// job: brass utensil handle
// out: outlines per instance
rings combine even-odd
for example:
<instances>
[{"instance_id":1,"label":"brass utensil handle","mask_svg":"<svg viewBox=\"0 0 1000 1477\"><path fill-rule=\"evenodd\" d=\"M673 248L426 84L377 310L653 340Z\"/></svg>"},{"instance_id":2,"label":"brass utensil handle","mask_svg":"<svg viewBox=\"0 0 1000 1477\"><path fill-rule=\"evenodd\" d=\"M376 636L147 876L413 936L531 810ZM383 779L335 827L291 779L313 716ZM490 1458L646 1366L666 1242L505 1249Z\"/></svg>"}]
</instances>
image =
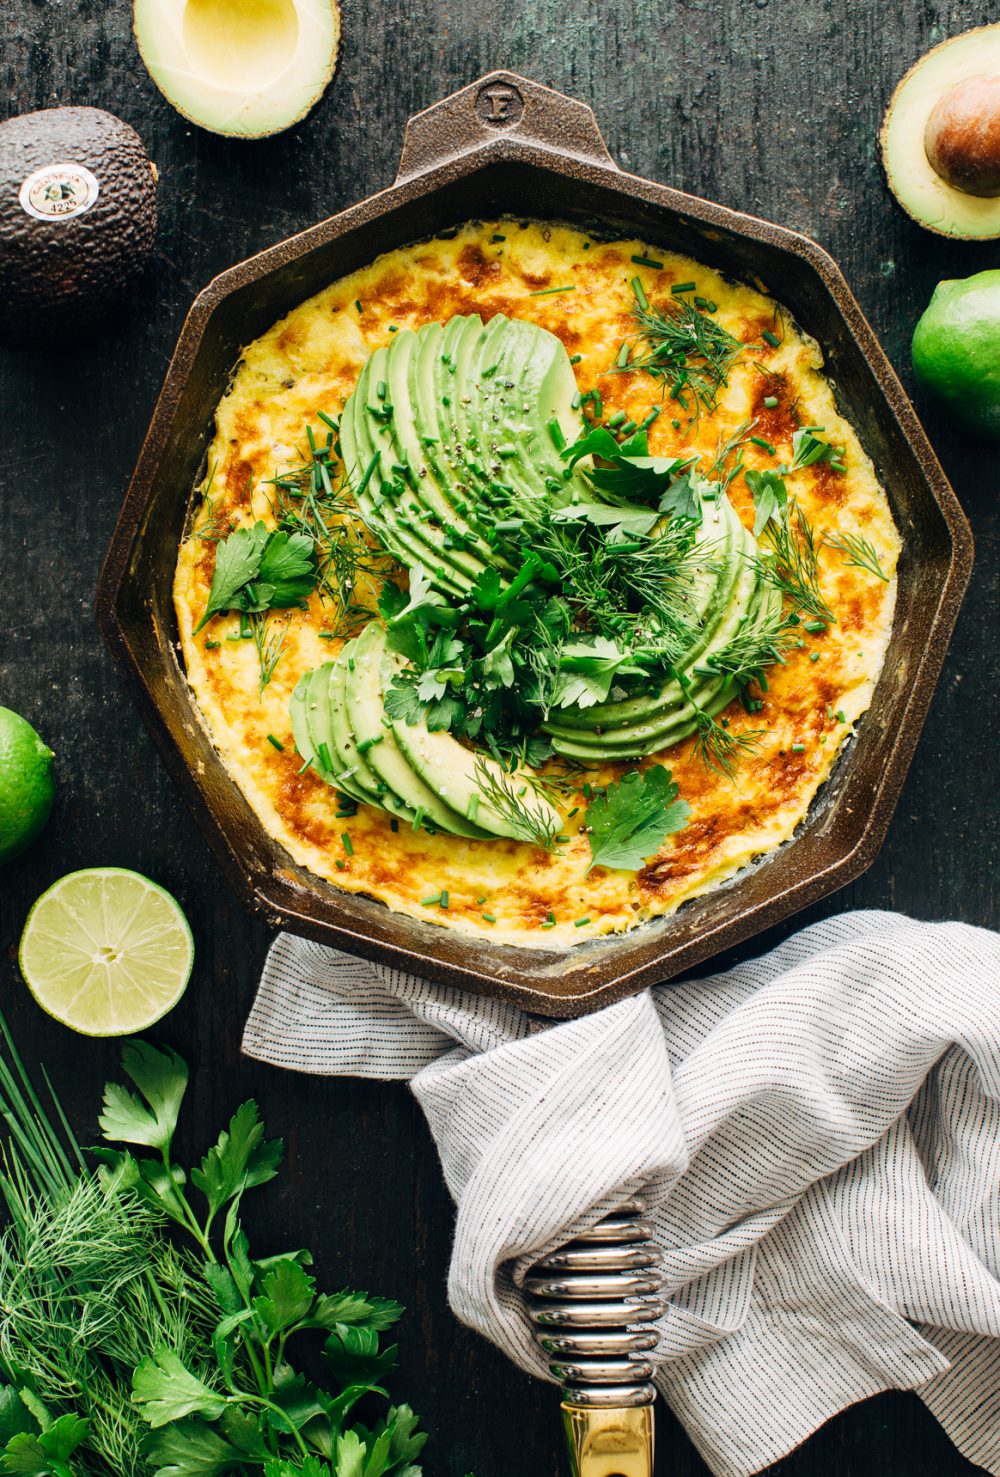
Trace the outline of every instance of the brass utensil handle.
<instances>
[{"instance_id":1,"label":"brass utensil handle","mask_svg":"<svg viewBox=\"0 0 1000 1477\"><path fill-rule=\"evenodd\" d=\"M407 123L396 184L461 157L507 141L535 150L539 149L574 155L604 168L615 167L592 110L587 105L510 71L492 72L413 117Z\"/></svg>"},{"instance_id":2,"label":"brass utensil handle","mask_svg":"<svg viewBox=\"0 0 1000 1477\"><path fill-rule=\"evenodd\" d=\"M654 1415L652 1405L628 1407L587 1407L564 1403L561 1407L570 1460L571 1477L652 1477L654 1453Z\"/></svg>"}]
</instances>

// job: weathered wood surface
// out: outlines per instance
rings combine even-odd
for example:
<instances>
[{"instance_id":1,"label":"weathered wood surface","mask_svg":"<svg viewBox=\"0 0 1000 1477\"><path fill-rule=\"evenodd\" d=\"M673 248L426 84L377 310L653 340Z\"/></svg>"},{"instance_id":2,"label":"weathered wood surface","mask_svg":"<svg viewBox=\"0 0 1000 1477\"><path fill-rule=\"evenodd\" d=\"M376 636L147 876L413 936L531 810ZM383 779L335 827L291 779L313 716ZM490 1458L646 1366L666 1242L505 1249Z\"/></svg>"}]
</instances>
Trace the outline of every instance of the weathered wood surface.
<instances>
[{"instance_id":1,"label":"weathered wood surface","mask_svg":"<svg viewBox=\"0 0 1000 1477\"><path fill-rule=\"evenodd\" d=\"M439 1477L554 1477L562 1468L555 1391L531 1382L451 1318L444 1295L452 1210L421 1115L405 1089L289 1076L240 1061L238 1037L270 936L229 894L126 697L99 640L90 606L99 567L174 339L193 294L219 269L386 184L394 175L405 117L490 68L503 64L590 101L621 165L799 228L833 251L908 384L908 334L935 281L997 264L997 247L949 244L921 231L897 212L880 179L874 139L893 83L921 52L947 34L997 18L993 4L823 0L346 0L344 58L329 93L305 124L275 139L247 146L200 133L171 110L148 79L131 40L128 0L4 0L0 8L0 110L10 113L67 102L104 105L136 126L161 170L160 229L153 265L128 315L101 336L44 353L0 354L3 479L0 489L0 701L27 714L58 752L60 790L56 814L41 845L0 876L1 1001L30 1060L47 1060L81 1130L91 1130L100 1086L117 1063L115 1045L81 1043L43 1016L26 996L15 967L16 943L30 902L69 868L106 862L139 868L180 898L195 929L198 957L192 988L161 1034L191 1059L195 1074L183 1145L194 1150L246 1094L260 1098L269 1127L289 1140L284 1192L261 1198L251 1213L260 1243L313 1245L324 1282L365 1285L408 1303L396 1391L414 1404L432 1434L426 1469ZM997 926L995 849L998 533L996 450L953 433L923 404L930 433L974 525L979 552L973 587L889 840L871 873L808 917L860 904ZM952 1477L975 1470L957 1456L913 1395L892 1393L839 1417L778 1469L786 1477ZM706 1469L665 1412L657 1473L693 1477Z\"/></svg>"}]
</instances>

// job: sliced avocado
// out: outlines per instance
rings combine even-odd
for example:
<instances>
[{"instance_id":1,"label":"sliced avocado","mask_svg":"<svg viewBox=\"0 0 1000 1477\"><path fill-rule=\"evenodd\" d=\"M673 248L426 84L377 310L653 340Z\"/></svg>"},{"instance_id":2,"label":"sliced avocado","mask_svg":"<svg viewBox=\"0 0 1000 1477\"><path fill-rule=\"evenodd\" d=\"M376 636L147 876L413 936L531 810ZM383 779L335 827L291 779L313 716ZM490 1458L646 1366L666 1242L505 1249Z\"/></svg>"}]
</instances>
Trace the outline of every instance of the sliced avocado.
<instances>
[{"instance_id":1,"label":"sliced avocado","mask_svg":"<svg viewBox=\"0 0 1000 1477\"><path fill-rule=\"evenodd\" d=\"M316 754L318 764L322 764L324 748L332 767L329 775L321 770L323 777L341 793L357 801L365 801L369 798L363 788L357 784L353 776L345 772L345 766L341 764L333 729L330 696L330 685L334 678L335 664L330 661L317 670L319 675L306 694L306 702L308 729Z\"/></svg>"},{"instance_id":2,"label":"sliced avocado","mask_svg":"<svg viewBox=\"0 0 1000 1477\"><path fill-rule=\"evenodd\" d=\"M134 29L141 56L154 82L174 108L193 123L211 132L243 138L258 138L285 130L306 115L324 92L332 76L339 48L340 12L336 0L220 0L135 0Z\"/></svg>"},{"instance_id":3,"label":"sliced avocado","mask_svg":"<svg viewBox=\"0 0 1000 1477\"><path fill-rule=\"evenodd\" d=\"M359 743L370 743L365 756L370 767L391 790L402 798L415 814L420 809L434 825L452 834L474 838L484 838L489 832L465 819L445 805L439 796L416 773L397 744L392 726L384 718L384 687L394 668L392 653L387 651L385 627L372 621L354 643L354 671L348 671L345 689L348 713L353 732Z\"/></svg>"},{"instance_id":4,"label":"sliced avocado","mask_svg":"<svg viewBox=\"0 0 1000 1477\"><path fill-rule=\"evenodd\" d=\"M1000 24L990 24L953 36L924 55L906 74L894 92L881 129L882 160L889 187L904 210L920 224L933 232L963 239L996 239L1000 232Z\"/></svg>"},{"instance_id":5,"label":"sliced avocado","mask_svg":"<svg viewBox=\"0 0 1000 1477\"><path fill-rule=\"evenodd\" d=\"M516 820L496 809L480 791L476 768L481 764L497 782L506 786L531 785L530 776L521 774L507 775L493 759L466 749L448 732L430 732L425 724L410 725L396 720L393 730L398 743L413 769L450 809L465 817L474 816L477 824L489 830L490 834L518 840L526 840L526 833ZM559 815L541 794L535 790L531 797L532 808L541 810L556 832L560 824Z\"/></svg>"},{"instance_id":6,"label":"sliced avocado","mask_svg":"<svg viewBox=\"0 0 1000 1477\"><path fill-rule=\"evenodd\" d=\"M359 750L357 738L351 725L346 695L346 682L354 656L356 641L346 642L334 663L328 686L328 695L331 731L336 745L336 758L343 766L341 773L360 790L365 803L371 804L412 821L415 815L370 766L364 753Z\"/></svg>"},{"instance_id":7,"label":"sliced avocado","mask_svg":"<svg viewBox=\"0 0 1000 1477\"><path fill-rule=\"evenodd\" d=\"M156 174L140 138L129 125L108 112L93 107L62 107L24 114L0 122L0 342L7 346L34 345L55 335L72 340L124 300L147 262L157 228Z\"/></svg>"}]
</instances>

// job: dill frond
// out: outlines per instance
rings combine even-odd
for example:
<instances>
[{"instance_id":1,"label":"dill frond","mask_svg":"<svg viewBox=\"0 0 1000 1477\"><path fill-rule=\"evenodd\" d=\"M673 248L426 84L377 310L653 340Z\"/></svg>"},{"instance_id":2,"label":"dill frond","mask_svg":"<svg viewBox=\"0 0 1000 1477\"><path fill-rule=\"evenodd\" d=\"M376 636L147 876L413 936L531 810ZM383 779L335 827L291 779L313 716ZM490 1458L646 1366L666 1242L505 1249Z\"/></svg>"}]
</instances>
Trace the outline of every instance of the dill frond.
<instances>
[{"instance_id":1,"label":"dill frond","mask_svg":"<svg viewBox=\"0 0 1000 1477\"><path fill-rule=\"evenodd\" d=\"M844 554L844 565L866 570L885 583L889 583L889 577L883 570L876 550L873 544L862 536L851 534L825 534L822 541L828 546Z\"/></svg>"},{"instance_id":2,"label":"dill frond","mask_svg":"<svg viewBox=\"0 0 1000 1477\"><path fill-rule=\"evenodd\" d=\"M558 817L554 821L548 807L531 784L520 776L517 786L505 776L501 778L480 757L475 762L475 778L478 791L485 801L511 824L519 839L536 844L547 852L553 851L559 834ZM524 794L518 792L523 788Z\"/></svg>"},{"instance_id":3,"label":"dill frond","mask_svg":"<svg viewBox=\"0 0 1000 1477\"><path fill-rule=\"evenodd\" d=\"M764 531L764 537L772 547L755 556L760 577L783 595L790 603L794 611L833 624L835 616L820 591L818 569L818 547L813 529L801 507L795 499L788 504L785 516L779 522L769 521Z\"/></svg>"},{"instance_id":4,"label":"dill frond","mask_svg":"<svg viewBox=\"0 0 1000 1477\"><path fill-rule=\"evenodd\" d=\"M689 394L694 400L694 415L699 415L701 406L710 411L715 408L719 391L728 384L728 375L744 346L709 313L680 297L661 307L636 305L633 312L639 336L626 363L614 369L624 371L641 370L664 383L665 390L685 411L690 409Z\"/></svg>"}]
</instances>

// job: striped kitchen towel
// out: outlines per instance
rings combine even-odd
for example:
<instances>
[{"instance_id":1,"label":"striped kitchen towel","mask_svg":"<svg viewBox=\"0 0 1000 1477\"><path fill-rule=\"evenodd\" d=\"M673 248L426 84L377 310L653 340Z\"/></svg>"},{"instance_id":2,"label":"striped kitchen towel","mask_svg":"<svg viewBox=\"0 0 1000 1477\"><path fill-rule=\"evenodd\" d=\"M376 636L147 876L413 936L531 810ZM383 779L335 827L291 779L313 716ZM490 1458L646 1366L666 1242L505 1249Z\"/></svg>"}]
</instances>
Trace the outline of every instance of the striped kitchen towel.
<instances>
[{"instance_id":1,"label":"striped kitchen towel","mask_svg":"<svg viewBox=\"0 0 1000 1477\"><path fill-rule=\"evenodd\" d=\"M546 1379L519 1288L529 1264L641 1188L664 1256L670 1305L662 1321L657 1384L718 1477L744 1477L778 1460L839 1409L887 1388L914 1388L968 1459L1000 1475L1000 936L958 923L925 924L889 913L858 912L813 925L763 958L695 983L657 988L578 1020L553 1024L284 934L271 950L243 1042L249 1056L300 1071L409 1080L427 1116L458 1211L448 1293L456 1316L491 1339L524 1369Z\"/></svg>"}]
</instances>

